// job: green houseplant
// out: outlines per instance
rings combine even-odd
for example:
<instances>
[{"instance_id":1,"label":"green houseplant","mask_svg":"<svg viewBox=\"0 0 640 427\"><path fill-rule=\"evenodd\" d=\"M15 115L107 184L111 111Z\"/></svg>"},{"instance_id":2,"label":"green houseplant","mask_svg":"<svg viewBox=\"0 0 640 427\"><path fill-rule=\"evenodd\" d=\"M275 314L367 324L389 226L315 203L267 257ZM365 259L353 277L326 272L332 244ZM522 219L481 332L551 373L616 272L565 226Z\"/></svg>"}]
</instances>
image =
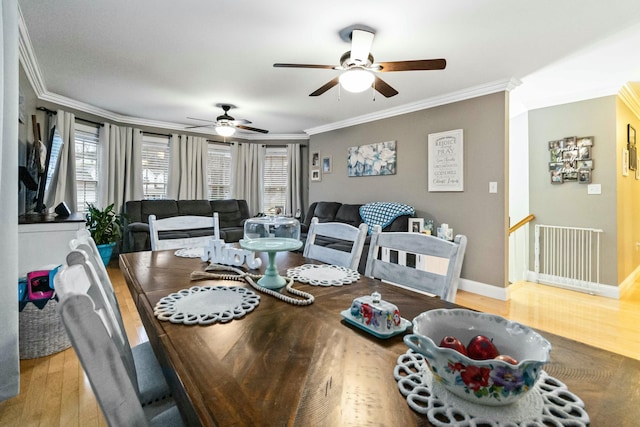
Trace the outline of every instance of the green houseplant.
<instances>
[{"instance_id":1,"label":"green houseplant","mask_svg":"<svg viewBox=\"0 0 640 427\"><path fill-rule=\"evenodd\" d=\"M111 204L104 209L97 208L94 204L87 203L87 211L85 215L86 223L91 235L97 246L105 266L107 265L110 259L117 241L119 241L122 235L122 216L114 211L114 204Z\"/></svg>"}]
</instances>

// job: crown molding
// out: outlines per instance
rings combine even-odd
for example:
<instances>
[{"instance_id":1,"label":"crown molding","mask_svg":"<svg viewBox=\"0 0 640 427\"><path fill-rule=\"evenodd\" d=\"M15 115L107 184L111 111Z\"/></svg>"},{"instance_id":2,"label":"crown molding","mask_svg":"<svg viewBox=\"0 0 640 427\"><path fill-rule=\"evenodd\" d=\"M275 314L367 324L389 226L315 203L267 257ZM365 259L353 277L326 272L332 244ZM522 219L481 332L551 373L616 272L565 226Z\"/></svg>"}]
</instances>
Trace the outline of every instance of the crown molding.
<instances>
[{"instance_id":1,"label":"crown molding","mask_svg":"<svg viewBox=\"0 0 640 427\"><path fill-rule=\"evenodd\" d=\"M632 87L628 84L626 84L620 89L619 96L624 103L632 112L636 117L640 118L640 94Z\"/></svg>"},{"instance_id":2,"label":"crown molding","mask_svg":"<svg viewBox=\"0 0 640 427\"><path fill-rule=\"evenodd\" d=\"M420 101L352 118L346 120L304 130L307 134L312 135L379 120L413 112L470 99L503 91L510 91L522 83L516 78L511 78L472 87L440 96L430 98Z\"/></svg>"},{"instance_id":3,"label":"crown molding","mask_svg":"<svg viewBox=\"0 0 640 427\"><path fill-rule=\"evenodd\" d=\"M39 97L46 92L45 85L37 60L33 51L29 35L20 7L18 6L18 24L19 60L37 97Z\"/></svg>"}]
</instances>

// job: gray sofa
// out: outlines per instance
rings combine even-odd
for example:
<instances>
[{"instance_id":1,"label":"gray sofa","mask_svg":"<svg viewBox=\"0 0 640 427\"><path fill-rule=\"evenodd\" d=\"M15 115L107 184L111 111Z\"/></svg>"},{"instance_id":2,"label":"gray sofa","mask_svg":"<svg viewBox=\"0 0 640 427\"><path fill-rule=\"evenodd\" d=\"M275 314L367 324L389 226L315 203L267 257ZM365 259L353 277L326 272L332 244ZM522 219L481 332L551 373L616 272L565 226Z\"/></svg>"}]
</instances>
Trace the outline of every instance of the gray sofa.
<instances>
[{"instance_id":1,"label":"gray sofa","mask_svg":"<svg viewBox=\"0 0 640 427\"><path fill-rule=\"evenodd\" d=\"M317 216L320 222L342 222L357 227L364 222L359 211L363 204L345 204L338 202L333 202L322 201L312 203L309 207L301 224L301 239L304 243L312 218ZM317 236L315 243L317 244L345 251L351 251L351 242ZM408 229L408 221L413 215L400 215L393 220L390 224L383 228L383 232L401 231L405 233ZM358 269L362 275L364 272L369 249L370 235L367 236Z\"/></svg>"},{"instance_id":2,"label":"gray sofa","mask_svg":"<svg viewBox=\"0 0 640 427\"><path fill-rule=\"evenodd\" d=\"M128 252L150 250L149 228L148 221L149 215L154 214L158 219L176 216L194 215L199 216L212 216L215 211L219 214L220 236L226 242L237 242L244 236L244 221L250 217L249 209L246 200L230 199L227 200L147 200L129 201L125 203L124 210L125 224L123 240L123 251ZM181 238L213 235L213 229L201 229L185 231L160 233L160 238Z\"/></svg>"}]
</instances>

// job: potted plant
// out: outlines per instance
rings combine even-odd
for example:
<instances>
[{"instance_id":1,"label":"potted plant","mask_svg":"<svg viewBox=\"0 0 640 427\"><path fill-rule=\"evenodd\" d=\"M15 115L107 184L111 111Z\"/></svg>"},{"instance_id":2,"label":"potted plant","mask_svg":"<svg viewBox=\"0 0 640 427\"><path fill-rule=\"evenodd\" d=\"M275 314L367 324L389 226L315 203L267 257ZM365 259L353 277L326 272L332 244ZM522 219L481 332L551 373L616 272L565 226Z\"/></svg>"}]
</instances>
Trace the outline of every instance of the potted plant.
<instances>
[{"instance_id":1,"label":"potted plant","mask_svg":"<svg viewBox=\"0 0 640 427\"><path fill-rule=\"evenodd\" d=\"M116 242L120 240L122 233L122 216L114 211L114 204L111 204L104 209L97 208L94 204L88 203L88 208L85 215L86 223L91 235L97 246L104 264L107 265L111 257Z\"/></svg>"}]
</instances>

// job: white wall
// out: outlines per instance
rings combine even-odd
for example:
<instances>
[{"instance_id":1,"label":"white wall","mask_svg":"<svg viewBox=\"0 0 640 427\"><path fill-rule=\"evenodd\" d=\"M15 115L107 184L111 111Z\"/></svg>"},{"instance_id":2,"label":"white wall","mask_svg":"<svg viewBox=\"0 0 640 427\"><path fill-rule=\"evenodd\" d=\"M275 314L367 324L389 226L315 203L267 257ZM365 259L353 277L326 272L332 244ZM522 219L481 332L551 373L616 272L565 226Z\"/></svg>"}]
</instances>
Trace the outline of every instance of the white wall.
<instances>
[{"instance_id":1,"label":"white wall","mask_svg":"<svg viewBox=\"0 0 640 427\"><path fill-rule=\"evenodd\" d=\"M17 290L18 276L18 260L17 256L18 232L18 194L16 190L18 183L18 29L17 0L2 0L0 12L0 20L2 27L0 34L0 70L2 85L0 92L0 134L2 138L0 149L0 221L2 231L0 249L0 268L3 278L0 283L0 402L19 394L18 306Z\"/></svg>"}]
</instances>

